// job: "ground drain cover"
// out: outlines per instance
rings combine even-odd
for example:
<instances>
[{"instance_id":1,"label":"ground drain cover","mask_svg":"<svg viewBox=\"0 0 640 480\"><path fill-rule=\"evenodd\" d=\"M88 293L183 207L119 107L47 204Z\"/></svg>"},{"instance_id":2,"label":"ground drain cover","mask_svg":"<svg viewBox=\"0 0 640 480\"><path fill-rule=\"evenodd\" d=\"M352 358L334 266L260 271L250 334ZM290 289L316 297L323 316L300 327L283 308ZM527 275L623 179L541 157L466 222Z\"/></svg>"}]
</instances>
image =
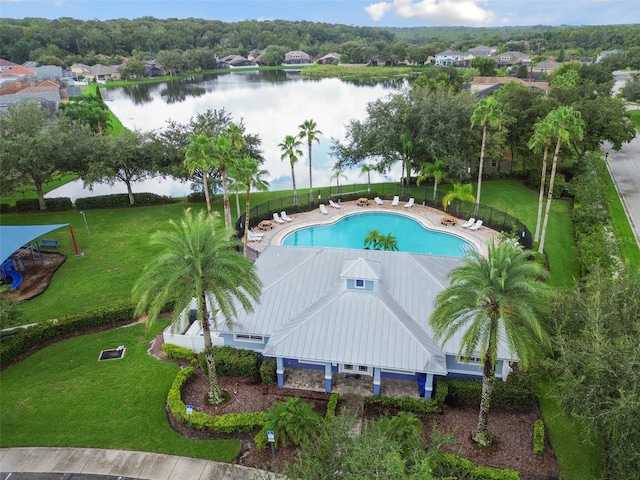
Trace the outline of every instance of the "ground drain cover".
<instances>
[{"instance_id":1,"label":"ground drain cover","mask_svg":"<svg viewBox=\"0 0 640 480\"><path fill-rule=\"evenodd\" d=\"M123 344L115 349L104 350L100 352L99 361L117 359L119 359L123 357L126 351L126 349Z\"/></svg>"}]
</instances>

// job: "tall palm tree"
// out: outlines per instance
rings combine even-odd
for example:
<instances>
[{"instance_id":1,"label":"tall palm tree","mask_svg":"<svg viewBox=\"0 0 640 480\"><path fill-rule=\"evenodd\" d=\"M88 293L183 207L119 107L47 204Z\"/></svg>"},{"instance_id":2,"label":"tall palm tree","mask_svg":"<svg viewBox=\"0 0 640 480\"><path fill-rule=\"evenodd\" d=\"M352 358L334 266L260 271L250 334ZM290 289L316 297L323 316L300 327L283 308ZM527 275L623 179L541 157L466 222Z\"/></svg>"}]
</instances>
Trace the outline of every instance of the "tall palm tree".
<instances>
[{"instance_id":1,"label":"tall palm tree","mask_svg":"<svg viewBox=\"0 0 640 480\"><path fill-rule=\"evenodd\" d=\"M268 188L268 182L262 178L269 173L265 170L260 168L259 162L249 157L245 156L235 163L233 170L233 176L237 181L245 186L246 192L244 232L243 237L243 253L246 257L247 249L247 242L249 226L250 208L250 194L252 188L259 191L266 191Z\"/></svg>"},{"instance_id":2,"label":"tall palm tree","mask_svg":"<svg viewBox=\"0 0 640 480\"><path fill-rule=\"evenodd\" d=\"M443 207L446 212L452 200L458 200L457 216L459 215L460 203L464 201L474 202L475 198L472 193L473 187L471 184L465 184L453 183L453 189L449 192L443 197Z\"/></svg>"},{"instance_id":3,"label":"tall palm tree","mask_svg":"<svg viewBox=\"0 0 640 480\"><path fill-rule=\"evenodd\" d=\"M306 138L308 148L309 170L309 201L313 202L312 169L312 142L315 141L319 143L319 137L322 133L317 127L316 122L311 119L309 120L305 120L302 124L297 127L301 130L300 131L297 137L301 139Z\"/></svg>"},{"instance_id":4,"label":"tall palm tree","mask_svg":"<svg viewBox=\"0 0 640 480\"><path fill-rule=\"evenodd\" d=\"M575 110L571 107L563 106L551 111L544 120L550 122L550 127L555 131L556 143L550 176L549 188L547 196L547 201L538 250L539 253L543 253L550 209L553 195L553 189L559 153L562 142L567 143L575 139L580 141L583 137L583 133L585 124L581 117L580 111Z\"/></svg>"},{"instance_id":5,"label":"tall palm tree","mask_svg":"<svg viewBox=\"0 0 640 480\"><path fill-rule=\"evenodd\" d=\"M434 178L433 199L435 201L437 194L437 187L440 182L445 178L446 174L444 161L436 158L433 163L428 163L423 166L421 173L417 180L418 187L424 181L430 178Z\"/></svg>"},{"instance_id":6,"label":"tall palm tree","mask_svg":"<svg viewBox=\"0 0 640 480\"><path fill-rule=\"evenodd\" d=\"M367 192L370 192L371 188L370 189L371 181L371 176L370 174L372 170L376 170L374 166L370 164L363 164L361 168L361 175L366 173L367 175Z\"/></svg>"},{"instance_id":7,"label":"tall palm tree","mask_svg":"<svg viewBox=\"0 0 640 480\"><path fill-rule=\"evenodd\" d=\"M468 358L478 356L483 369L481 401L477 428L472 432L473 440L484 447L493 443L488 428L488 417L496 369L499 339L504 338L512 355L516 355L519 363L525 369L536 359L541 349L549 346L550 340L541 321L550 304L551 288L541 281L545 273L540 265L528 260L528 253L511 242L490 243L488 257L475 250L470 250L460 266L449 272L450 286L441 291L436 298L434 310L429 320L434 330L434 338L443 345L454 336L461 335L459 355Z\"/></svg>"},{"instance_id":8,"label":"tall palm tree","mask_svg":"<svg viewBox=\"0 0 640 480\"><path fill-rule=\"evenodd\" d=\"M347 180L348 179L341 169L334 167L334 172L331 177L331 179L335 179L336 181L337 193L340 193L340 185L339 181L341 177L342 179Z\"/></svg>"},{"instance_id":9,"label":"tall palm tree","mask_svg":"<svg viewBox=\"0 0 640 480\"><path fill-rule=\"evenodd\" d=\"M201 134L196 136L192 136L189 145L186 147L184 165L192 176L198 169L201 172L203 183L204 192L208 215L212 214L210 195L208 184L208 172L211 167L213 162L214 148L212 143L212 139L205 134Z\"/></svg>"},{"instance_id":10,"label":"tall palm tree","mask_svg":"<svg viewBox=\"0 0 640 480\"><path fill-rule=\"evenodd\" d=\"M151 235L150 245L163 249L160 254L154 255L133 288L133 297L137 300L136 315L147 313L149 322L155 322L166 303L174 299L174 321L178 321L182 312L187 309L195 297L198 306L197 318L201 325L204 336L205 354L210 385L209 402L219 405L223 400L223 393L218 383L209 320L211 314L213 328L217 330L219 315L231 330L239 308L249 311L253 311L253 304L260 300L261 284L253 264L230 247L233 243L229 241L231 233L222 226L218 216L211 216L202 211L194 215L188 208L181 221L170 221L171 229L167 231L158 231ZM213 309L210 313L208 305Z\"/></svg>"},{"instance_id":11,"label":"tall palm tree","mask_svg":"<svg viewBox=\"0 0 640 480\"><path fill-rule=\"evenodd\" d=\"M290 163L293 186L293 204L297 206L297 194L296 187L294 166L297 162L299 158L303 153L300 149L301 142L294 136L289 135L278 145L282 151L281 160L288 159Z\"/></svg>"},{"instance_id":12,"label":"tall palm tree","mask_svg":"<svg viewBox=\"0 0 640 480\"><path fill-rule=\"evenodd\" d=\"M224 132L213 139L213 154L212 158L213 166L217 168L220 172L223 191L223 197L224 219L226 229L231 229L233 224L231 217L231 212L229 200L227 172L233 166L233 162L238 158L239 150L235 144L231 135L227 132Z\"/></svg>"},{"instance_id":13,"label":"tall palm tree","mask_svg":"<svg viewBox=\"0 0 640 480\"><path fill-rule=\"evenodd\" d=\"M541 223L546 177L549 146L555 137L555 131L552 124L546 119L535 123L534 132L528 143L528 147L538 153L542 150L543 154L540 185L539 192L538 208L536 226L534 236L534 242L539 242Z\"/></svg>"},{"instance_id":14,"label":"tall palm tree","mask_svg":"<svg viewBox=\"0 0 640 480\"><path fill-rule=\"evenodd\" d=\"M485 153L487 133L489 128L495 128L500 129L502 125L502 106L494 97L490 96L482 99L477 105L471 117L471 127L482 125L483 131L478 176L476 202L473 215L477 216L481 197L481 187Z\"/></svg>"}]
</instances>

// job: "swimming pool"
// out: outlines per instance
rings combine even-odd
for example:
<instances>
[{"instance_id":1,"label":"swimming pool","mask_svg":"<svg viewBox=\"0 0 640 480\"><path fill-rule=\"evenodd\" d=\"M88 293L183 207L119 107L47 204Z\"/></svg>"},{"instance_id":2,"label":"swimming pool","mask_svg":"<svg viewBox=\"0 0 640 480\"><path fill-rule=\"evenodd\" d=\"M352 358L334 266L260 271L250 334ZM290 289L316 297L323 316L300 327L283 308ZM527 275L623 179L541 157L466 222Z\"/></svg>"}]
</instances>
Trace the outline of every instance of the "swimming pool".
<instances>
[{"instance_id":1,"label":"swimming pool","mask_svg":"<svg viewBox=\"0 0 640 480\"><path fill-rule=\"evenodd\" d=\"M301 228L286 235L282 242L283 245L296 246L330 247L354 249L364 249L364 239L370 230L377 229L383 236L391 233L397 238L399 251L443 256L462 257L469 248L475 248L471 243L455 235L427 229L414 219L400 214L373 212L346 216L337 222L329 225L318 225Z\"/></svg>"}]
</instances>

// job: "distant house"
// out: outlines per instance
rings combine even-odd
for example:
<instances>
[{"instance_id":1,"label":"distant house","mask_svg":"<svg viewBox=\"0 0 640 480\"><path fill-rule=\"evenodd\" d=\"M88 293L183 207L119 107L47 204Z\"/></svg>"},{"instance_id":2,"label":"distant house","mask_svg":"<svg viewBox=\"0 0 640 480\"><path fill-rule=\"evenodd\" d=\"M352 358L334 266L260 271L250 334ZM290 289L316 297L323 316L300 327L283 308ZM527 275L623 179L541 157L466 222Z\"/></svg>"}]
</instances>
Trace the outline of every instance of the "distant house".
<instances>
[{"instance_id":1,"label":"distant house","mask_svg":"<svg viewBox=\"0 0 640 480\"><path fill-rule=\"evenodd\" d=\"M488 57L495 53L496 49L496 47L490 47L482 45L480 45L469 49L467 53L472 55L475 57Z\"/></svg>"},{"instance_id":2,"label":"distant house","mask_svg":"<svg viewBox=\"0 0 640 480\"><path fill-rule=\"evenodd\" d=\"M230 55L218 60L218 68L244 68L257 67L258 65L255 61L251 60L239 55Z\"/></svg>"},{"instance_id":3,"label":"distant house","mask_svg":"<svg viewBox=\"0 0 640 480\"><path fill-rule=\"evenodd\" d=\"M525 63L528 63L529 57L525 54L521 52L515 51L508 51L503 53L495 55L496 63L498 68L505 67L510 67L516 65L518 66Z\"/></svg>"},{"instance_id":4,"label":"distant house","mask_svg":"<svg viewBox=\"0 0 640 480\"><path fill-rule=\"evenodd\" d=\"M531 67L531 72L535 74L543 74L541 73L549 74L562 66L562 63L557 62L552 60L545 60L536 64Z\"/></svg>"},{"instance_id":5,"label":"distant house","mask_svg":"<svg viewBox=\"0 0 640 480\"><path fill-rule=\"evenodd\" d=\"M290 51L285 53L285 57L284 64L290 65L295 64L307 64L311 63L310 55L302 51Z\"/></svg>"},{"instance_id":6,"label":"distant house","mask_svg":"<svg viewBox=\"0 0 640 480\"><path fill-rule=\"evenodd\" d=\"M516 82L533 89L548 94L550 90L549 83L545 81L531 81L515 77L475 77L469 85L470 91L479 97L483 97L500 88L507 83L512 82Z\"/></svg>"},{"instance_id":7,"label":"distant house","mask_svg":"<svg viewBox=\"0 0 640 480\"><path fill-rule=\"evenodd\" d=\"M35 77L36 73L34 70L9 61L4 59L0 59L0 76L3 78L16 78L30 75Z\"/></svg>"},{"instance_id":8,"label":"distant house","mask_svg":"<svg viewBox=\"0 0 640 480\"><path fill-rule=\"evenodd\" d=\"M145 63L145 68L144 77L149 78L154 78L164 76L165 72L163 68L158 64L156 60L151 60Z\"/></svg>"},{"instance_id":9,"label":"distant house","mask_svg":"<svg viewBox=\"0 0 640 480\"><path fill-rule=\"evenodd\" d=\"M453 66L457 62L463 61L466 55L460 51L450 50L446 50L435 55L435 66Z\"/></svg>"},{"instance_id":10,"label":"distant house","mask_svg":"<svg viewBox=\"0 0 640 480\"><path fill-rule=\"evenodd\" d=\"M6 112L10 106L17 106L29 102L34 102L41 108L47 111L50 118L54 118L57 112L62 99L63 91L58 81L52 80L46 80L44 81L33 81L11 82L7 84L3 84L0 90L0 112ZM64 94L66 98L66 90Z\"/></svg>"},{"instance_id":11,"label":"distant house","mask_svg":"<svg viewBox=\"0 0 640 480\"><path fill-rule=\"evenodd\" d=\"M380 394L389 380L402 380L414 385L416 394L431 398L435 376L453 375L481 378L482 370L477 358L464 359L459 357L461 335L457 334L442 346L436 343L428 319L432 311L436 295L449 284L447 275L462 259L409 253L366 250L281 246L266 247L255 263L263 287L261 298L251 313L240 309L232 331L219 321L217 330L213 331L214 343L255 350L276 361L278 386L287 387L287 376L302 369L322 380L325 392L331 392L341 375L355 376L373 394ZM201 351L204 345L201 329L197 322L188 327L189 312L185 312L184 321L188 331L185 335L176 334L169 327L164 333L164 341ZM497 378L505 378L509 371L508 361L513 359L502 340L498 349Z\"/></svg>"},{"instance_id":12,"label":"distant house","mask_svg":"<svg viewBox=\"0 0 640 480\"><path fill-rule=\"evenodd\" d=\"M88 81L94 81L101 83L111 80L115 80L120 79L119 69L120 65L110 66L99 64L90 66L80 63L74 63L69 69L77 76L83 76Z\"/></svg>"},{"instance_id":13,"label":"distant house","mask_svg":"<svg viewBox=\"0 0 640 480\"><path fill-rule=\"evenodd\" d=\"M333 52L325 55L316 60L315 63L320 65L327 64L336 64L338 63L340 58L340 54Z\"/></svg>"},{"instance_id":14,"label":"distant house","mask_svg":"<svg viewBox=\"0 0 640 480\"><path fill-rule=\"evenodd\" d=\"M253 49L248 53L247 58L248 60L253 61L257 63L259 58L261 57L263 52L259 49Z\"/></svg>"}]
</instances>

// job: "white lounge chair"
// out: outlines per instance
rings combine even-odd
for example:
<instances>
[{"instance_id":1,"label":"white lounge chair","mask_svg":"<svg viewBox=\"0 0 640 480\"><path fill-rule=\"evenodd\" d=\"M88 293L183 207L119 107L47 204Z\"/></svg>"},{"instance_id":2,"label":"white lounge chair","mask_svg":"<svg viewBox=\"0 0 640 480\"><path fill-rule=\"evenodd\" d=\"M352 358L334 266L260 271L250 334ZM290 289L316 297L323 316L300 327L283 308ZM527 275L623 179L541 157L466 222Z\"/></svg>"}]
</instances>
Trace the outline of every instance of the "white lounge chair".
<instances>
[{"instance_id":1,"label":"white lounge chair","mask_svg":"<svg viewBox=\"0 0 640 480\"><path fill-rule=\"evenodd\" d=\"M293 220L286 214L286 211L282 211L280 214L280 216L284 221L289 222Z\"/></svg>"},{"instance_id":2,"label":"white lounge chair","mask_svg":"<svg viewBox=\"0 0 640 480\"><path fill-rule=\"evenodd\" d=\"M322 214L327 214L329 213L324 204L320 204L319 207L320 210Z\"/></svg>"},{"instance_id":3,"label":"white lounge chair","mask_svg":"<svg viewBox=\"0 0 640 480\"><path fill-rule=\"evenodd\" d=\"M379 197L375 197L374 200L377 205L382 205L384 204L383 200Z\"/></svg>"},{"instance_id":4,"label":"white lounge chair","mask_svg":"<svg viewBox=\"0 0 640 480\"><path fill-rule=\"evenodd\" d=\"M461 226L464 228L468 228L472 226L475 223L476 219L472 217L470 218L469 218L467 222L463 223Z\"/></svg>"},{"instance_id":5,"label":"white lounge chair","mask_svg":"<svg viewBox=\"0 0 640 480\"><path fill-rule=\"evenodd\" d=\"M273 215L273 220L277 223L285 223L285 220L282 219L277 212L274 212Z\"/></svg>"},{"instance_id":6,"label":"white lounge chair","mask_svg":"<svg viewBox=\"0 0 640 480\"><path fill-rule=\"evenodd\" d=\"M468 227L470 230L474 230L474 231L479 229L482 225L483 224L483 220L477 220L472 226Z\"/></svg>"},{"instance_id":7,"label":"white lounge chair","mask_svg":"<svg viewBox=\"0 0 640 480\"><path fill-rule=\"evenodd\" d=\"M413 197L411 197L408 202L403 206L409 208L410 208L414 205L414 201L415 201Z\"/></svg>"},{"instance_id":8,"label":"white lounge chair","mask_svg":"<svg viewBox=\"0 0 640 480\"><path fill-rule=\"evenodd\" d=\"M260 232L256 232L250 228L249 233L255 237L260 237L261 239L264 235L265 234Z\"/></svg>"},{"instance_id":9,"label":"white lounge chair","mask_svg":"<svg viewBox=\"0 0 640 480\"><path fill-rule=\"evenodd\" d=\"M398 206L399 204L399 196L394 196L394 197L391 204L393 206Z\"/></svg>"},{"instance_id":10,"label":"white lounge chair","mask_svg":"<svg viewBox=\"0 0 640 480\"><path fill-rule=\"evenodd\" d=\"M250 229L247 233L247 238L249 241L258 242L262 240L262 235L254 234Z\"/></svg>"},{"instance_id":11,"label":"white lounge chair","mask_svg":"<svg viewBox=\"0 0 640 480\"><path fill-rule=\"evenodd\" d=\"M329 202L330 206L336 209L341 209L342 207L341 205L336 203L333 200L329 200Z\"/></svg>"}]
</instances>

